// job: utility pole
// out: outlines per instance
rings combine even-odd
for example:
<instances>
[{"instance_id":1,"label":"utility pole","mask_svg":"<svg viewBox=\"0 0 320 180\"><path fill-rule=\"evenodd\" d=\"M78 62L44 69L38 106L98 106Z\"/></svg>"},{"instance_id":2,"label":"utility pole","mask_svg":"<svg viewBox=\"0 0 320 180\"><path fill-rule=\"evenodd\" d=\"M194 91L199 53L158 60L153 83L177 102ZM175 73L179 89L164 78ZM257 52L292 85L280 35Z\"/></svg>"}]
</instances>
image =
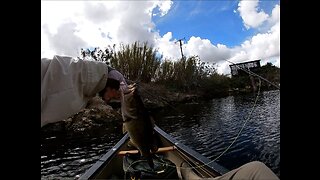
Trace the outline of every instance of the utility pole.
<instances>
[{"instance_id":1,"label":"utility pole","mask_svg":"<svg viewBox=\"0 0 320 180\"><path fill-rule=\"evenodd\" d=\"M180 46L181 54L182 56L182 60L184 60L184 57L182 49L182 40L185 40L185 38L181 39L180 39L175 42L175 43L179 42Z\"/></svg>"}]
</instances>

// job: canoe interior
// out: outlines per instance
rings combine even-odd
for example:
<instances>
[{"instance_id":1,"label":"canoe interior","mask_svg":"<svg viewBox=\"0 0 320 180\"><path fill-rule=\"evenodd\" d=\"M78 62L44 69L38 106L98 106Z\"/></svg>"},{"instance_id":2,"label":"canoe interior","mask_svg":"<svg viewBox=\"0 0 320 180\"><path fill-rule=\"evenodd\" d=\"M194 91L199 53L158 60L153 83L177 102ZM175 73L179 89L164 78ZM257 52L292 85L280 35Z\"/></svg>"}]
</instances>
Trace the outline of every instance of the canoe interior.
<instances>
[{"instance_id":1,"label":"canoe interior","mask_svg":"<svg viewBox=\"0 0 320 180\"><path fill-rule=\"evenodd\" d=\"M158 127L156 125L155 130L159 138L159 147L163 147L174 146L176 149L172 151L169 151L158 153L157 154L172 162L176 167L177 174L173 176L169 179L191 179L210 178L218 176L227 172L228 170L216 163L211 161L207 158L196 152L184 145L178 142ZM126 145L129 140L128 134L126 134L118 143L101 158L82 176L81 175L80 179L121 179L128 178L123 169L123 156L118 155L118 151L133 150Z\"/></svg>"}]
</instances>

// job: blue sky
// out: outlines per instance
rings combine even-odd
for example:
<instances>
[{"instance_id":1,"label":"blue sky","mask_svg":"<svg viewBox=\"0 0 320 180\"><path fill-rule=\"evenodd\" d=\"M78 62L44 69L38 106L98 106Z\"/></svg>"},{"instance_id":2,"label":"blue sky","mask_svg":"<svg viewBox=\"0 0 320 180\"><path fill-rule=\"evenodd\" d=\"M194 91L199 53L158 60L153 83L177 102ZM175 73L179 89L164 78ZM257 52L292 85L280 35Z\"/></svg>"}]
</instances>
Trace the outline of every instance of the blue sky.
<instances>
[{"instance_id":1,"label":"blue sky","mask_svg":"<svg viewBox=\"0 0 320 180\"><path fill-rule=\"evenodd\" d=\"M173 33L177 39L184 38L188 39L193 36L197 36L211 40L213 42L219 42L224 44L228 46L232 46L239 45L248 36L252 33L252 30L244 31L242 22L241 18L232 11L237 8L238 1L214 1L216 2L208 1L174 1L172 8L165 17L158 17L158 16L154 18L156 25L160 32L160 35L164 35L167 31L173 31Z\"/></svg>"},{"instance_id":2,"label":"blue sky","mask_svg":"<svg viewBox=\"0 0 320 180\"><path fill-rule=\"evenodd\" d=\"M93 47L105 47L110 44L129 43L136 41L149 41L167 59L175 60L181 58L179 46L175 43L178 39L185 38L183 44L183 51L186 56L197 55L204 61L215 63L220 73L229 74L229 64L224 59L234 62L241 62L250 60L261 59L263 64L270 62L280 67L280 1L267 0L261 1L256 0L236 1L227 0L223 1L212 0L208 1L189 1L69 1L41 1L41 56L50 58L55 54L77 56L80 48Z\"/></svg>"},{"instance_id":3,"label":"blue sky","mask_svg":"<svg viewBox=\"0 0 320 180\"><path fill-rule=\"evenodd\" d=\"M212 42L221 43L231 47L239 45L249 37L250 37L257 32L253 29L245 29L241 17L233 11L238 8L238 1L224 0L225 1L212 0L210 1L173 1L173 5L167 15L163 17L155 16L153 19L161 35L164 35L167 31L172 31L176 39L184 38L189 39L190 37L196 35L208 39ZM266 13L270 14L275 5L280 3L278 1L274 1L267 0L259 2L260 6ZM154 11L157 12L156 8Z\"/></svg>"}]
</instances>

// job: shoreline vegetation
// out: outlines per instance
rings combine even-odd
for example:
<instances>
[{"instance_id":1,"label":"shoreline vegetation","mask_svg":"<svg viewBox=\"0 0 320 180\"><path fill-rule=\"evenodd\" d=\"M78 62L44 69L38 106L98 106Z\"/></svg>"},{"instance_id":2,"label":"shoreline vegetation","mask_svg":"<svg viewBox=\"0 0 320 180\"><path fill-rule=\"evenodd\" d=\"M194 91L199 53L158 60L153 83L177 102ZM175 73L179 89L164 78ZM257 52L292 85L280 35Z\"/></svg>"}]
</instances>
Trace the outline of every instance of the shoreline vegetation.
<instances>
[{"instance_id":1,"label":"shoreline vegetation","mask_svg":"<svg viewBox=\"0 0 320 180\"><path fill-rule=\"evenodd\" d=\"M139 90L146 108L152 111L181 103L203 101L234 95L253 93L252 80L249 76L231 77L217 73L214 64L201 61L200 57L196 56L186 57L176 60L163 59L155 49L146 42L143 43L136 42L130 45L125 45L121 44L117 51L115 45L104 50L96 48L93 51L81 49L81 56L77 60L92 60L104 62L122 73L129 83L136 82L139 84ZM108 127L115 127L121 134L122 120L119 102L114 102L107 106L100 97L96 96L89 101L85 109L70 117L60 122L49 124L41 128L41 133L43 138L61 134L74 137L95 137L104 135L102 131L98 130ZM255 73L265 78L272 83L280 85L280 68L268 63L262 66ZM275 90L275 88L269 84L263 81L261 84L261 91ZM252 78L258 82L257 76Z\"/></svg>"}]
</instances>

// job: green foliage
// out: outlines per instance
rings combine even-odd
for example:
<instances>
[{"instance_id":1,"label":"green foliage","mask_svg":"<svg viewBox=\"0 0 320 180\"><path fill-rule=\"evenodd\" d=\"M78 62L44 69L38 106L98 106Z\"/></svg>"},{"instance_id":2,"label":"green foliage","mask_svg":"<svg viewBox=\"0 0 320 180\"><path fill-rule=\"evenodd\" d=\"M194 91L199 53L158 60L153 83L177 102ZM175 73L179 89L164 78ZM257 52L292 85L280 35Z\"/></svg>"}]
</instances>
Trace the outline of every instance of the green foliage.
<instances>
[{"instance_id":1,"label":"green foliage","mask_svg":"<svg viewBox=\"0 0 320 180\"><path fill-rule=\"evenodd\" d=\"M280 68L276 67L276 66L269 62L266 65L262 66L261 67L257 72L257 74L258 74L266 79L272 83L276 85L278 85L280 82ZM273 86L269 83L265 81L262 81L262 88L265 89L274 89L277 88Z\"/></svg>"},{"instance_id":2,"label":"green foliage","mask_svg":"<svg viewBox=\"0 0 320 180\"><path fill-rule=\"evenodd\" d=\"M207 63L202 62L198 56L192 56L186 59L181 59L178 61L172 62L174 61L165 60L162 62L156 74L156 82L160 83L170 87L174 89L178 89L184 91L189 91L196 88L200 85L200 81L208 76L209 76L215 72L214 66Z\"/></svg>"},{"instance_id":3,"label":"green foliage","mask_svg":"<svg viewBox=\"0 0 320 180\"><path fill-rule=\"evenodd\" d=\"M172 82L174 79L174 62L173 62L169 60L165 59L160 65L156 73L156 81L159 83L164 84L170 82Z\"/></svg>"},{"instance_id":4,"label":"green foliage","mask_svg":"<svg viewBox=\"0 0 320 180\"><path fill-rule=\"evenodd\" d=\"M155 73L158 68L160 64L160 58L156 56L156 52L153 48L148 46L147 41L141 46L139 42L135 42L130 46L121 44L119 52L115 52L110 60L111 66L112 66L122 72L125 77L130 80L135 81L139 80L139 81L147 83L152 81L151 80L155 78Z\"/></svg>"},{"instance_id":5,"label":"green foliage","mask_svg":"<svg viewBox=\"0 0 320 180\"><path fill-rule=\"evenodd\" d=\"M264 90L276 89L276 87L272 86L271 83L278 85L280 82L280 68L279 68L275 66L271 64L273 63L267 63L266 65L262 66L258 69L255 70L254 73L260 76L269 81L270 82L267 82L263 80L261 80L261 89ZM251 80L249 75L247 74L243 75L245 76L236 76L231 78L231 88L234 89L249 89L247 88L251 86ZM253 75L252 78L253 78L256 85L257 87L259 80L259 78Z\"/></svg>"},{"instance_id":6,"label":"green foliage","mask_svg":"<svg viewBox=\"0 0 320 180\"><path fill-rule=\"evenodd\" d=\"M122 73L126 79L133 81L139 81L147 83L152 81L151 80L155 78L155 73L160 65L160 57L156 57L156 50L152 47L148 46L147 42L143 43L141 46L139 42L134 42L131 46L129 45L120 44L120 50L115 52L115 44L113 47L109 46L103 52L100 48L96 48L92 51L88 50L81 50L81 54L83 59L91 59L97 61L101 61L106 63L113 67Z\"/></svg>"},{"instance_id":7,"label":"green foliage","mask_svg":"<svg viewBox=\"0 0 320 180\"><path fill-rule=\"evenodd\" d=\"M232 77L230 81L232 82L230 84L232 89L244 89L247 87L245 86L250 86L250 84L251 84L249 75L244 75L246 76L238 76Z\"/></svg>"},{"instance_id":8,"label":"green foliage","mask_svg":"<svg viewBox=\"0 0 320 180\"><path fill-rule=\"evenodd\" d=\"M231 78L225 75L218 74L212 63L202 62L199 56L191 56L187 58L183 58L176 61L172 61L167 59L162 60L162 57L158 55L156 50L146 42L142 43L136 42L130 45L120 44L119 50L115 51L115 44L113 47L109 46L104 51L96 47L92 52L88 49L85 50L81 49L81 59L89 59L104 62L115 68L123 74L126 79L133 81L140 81L146 83L154 82L176 91L191 92L204 95L209 98L226 95L233 90L247 90L251 85L250 75L233 77ZM268 63L254 72L276 84L280 84L280 69L270 63ZM271 88L270 84L263 81L262 84L262 88L267 89ZM256 77L254 77L257 83L258 82Z\"/></svg>"},{"instance_id":9,"label":"green foliage","mask_svg":"<svg viewBox=\"0 0 320 180\"><path fill-rule=\"evenodd\" d=\"M230 88L231 80L227 75L223 75L216 73L214 73L200 81L200 90L203 94L205 97L210 98L228 95L229 90Z\"/></svg>"},{"instance_id":10,"label":"green foliage","mask_svg":"<svg viewBox=\"0 0 320 180\"><path fill-rule=\"evenodd\" d=\"M105 64L110 64L110 60L114 51L113 48L114 50L115 44L112 49L110 45L104 50L99 49L101 48L95 48L94 50L90 51L90 49L87 49L85 50L81 48L81 58L78 57L78 59L85 59L99 61L107 63Z\"/></svg>"}]
</instances>

